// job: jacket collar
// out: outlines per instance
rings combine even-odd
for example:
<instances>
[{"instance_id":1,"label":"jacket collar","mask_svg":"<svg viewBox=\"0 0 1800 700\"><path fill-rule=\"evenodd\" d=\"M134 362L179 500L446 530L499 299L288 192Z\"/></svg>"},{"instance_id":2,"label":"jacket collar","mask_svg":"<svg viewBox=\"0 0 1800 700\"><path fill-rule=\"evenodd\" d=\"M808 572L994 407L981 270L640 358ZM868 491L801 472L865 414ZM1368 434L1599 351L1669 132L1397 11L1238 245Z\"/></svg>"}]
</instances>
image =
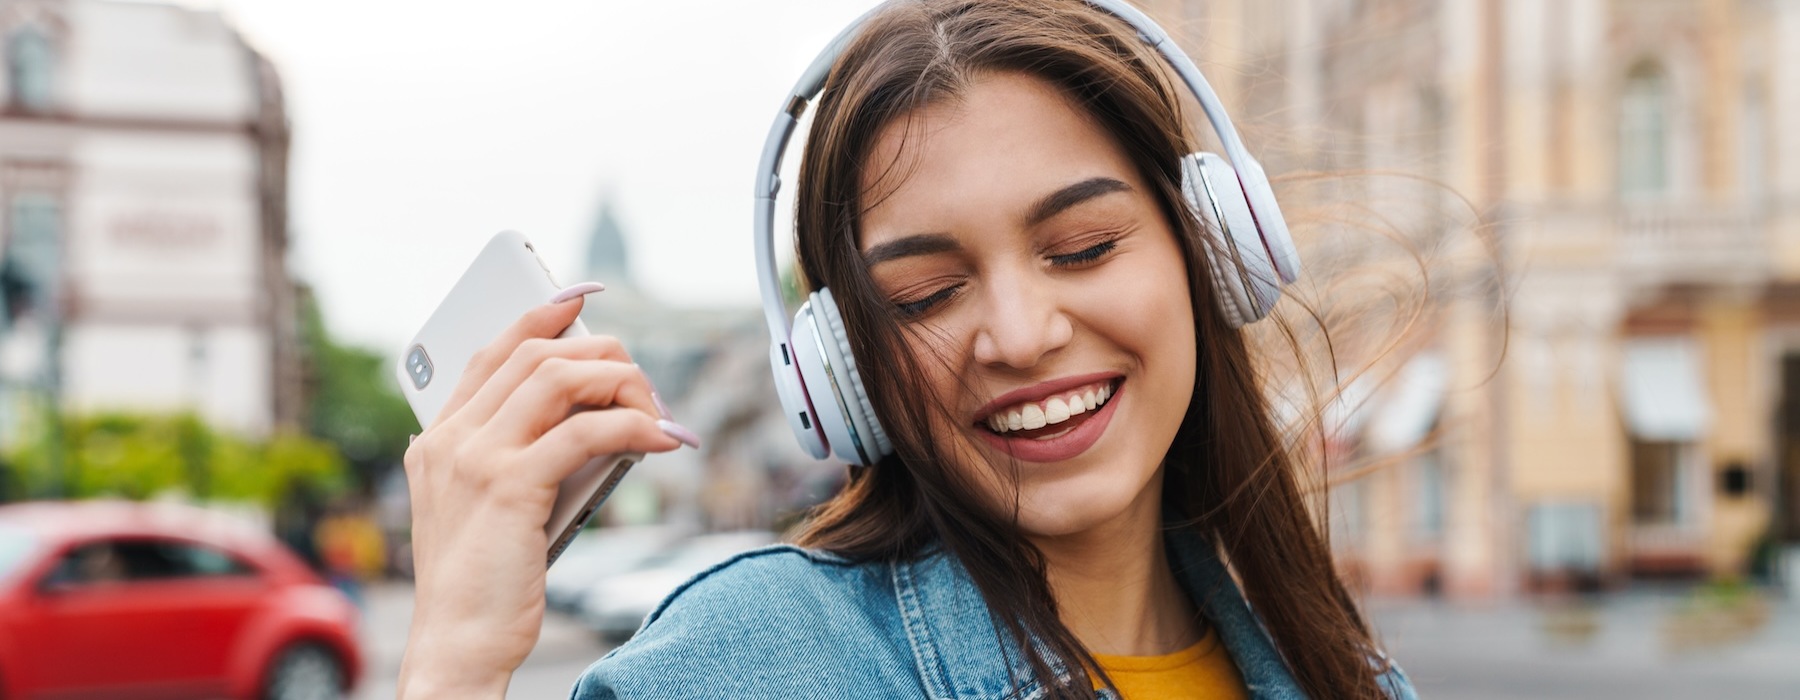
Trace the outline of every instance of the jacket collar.
<instances>
[{"instance_id":1,"label":"jacket collar","mask_svg":"<svg viewBox=\"0 0 1800 700\"><path fill-rule=\"evenodd\" d=\"M992 622L986 603L963 567L950 556L937 552L915 560L891 564L892 581L907 639L920 677L932 698L967 700L1031 700L1044 694L1014 645ZM1279 653L1208 540L1189 532L1172 530L1166 534L1171 564L1182 587L1215 627L1236 664L1252 698L1271 700L1302 700L1305 696L1293 681ZM1058 662L1052 666L1060 672L1066 668Z\"/></svg>"},{"instance_id":2,"label":"jacket collar","mask_svg":"<svg viewBox=\"0 0 1800 700\"><path fill-rule=\"evenodd\" d=\"M1213 625L1237 666L1250 697L1274 700L1303 700L1305 696L1291 676L1284 661L1261 622L1249 607L1239 587L1220 560L1212 543L1186 529L1167 529L1165 535L1172 568L1180 584Z\"/></svg>"}]
</instances>

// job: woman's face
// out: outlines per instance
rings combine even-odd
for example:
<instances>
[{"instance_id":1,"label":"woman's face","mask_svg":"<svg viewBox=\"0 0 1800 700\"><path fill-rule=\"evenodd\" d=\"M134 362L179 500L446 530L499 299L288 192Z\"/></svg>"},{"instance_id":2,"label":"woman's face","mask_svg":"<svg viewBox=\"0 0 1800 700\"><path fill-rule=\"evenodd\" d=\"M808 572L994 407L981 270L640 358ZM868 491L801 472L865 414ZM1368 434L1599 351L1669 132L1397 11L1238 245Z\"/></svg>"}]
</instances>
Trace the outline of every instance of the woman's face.
<instances>
[{"instance_id":1,"label":"woman's face","mask_svg":"<svg viewBox=\"0 0 1800 700\"><path fill-rule=\"evenodd\" d=\"M1195 329L1183 259L1173 230L1150 187L1103 127L1051 84L1019 73L990 73L974 81L958 99L940 101L886 127L878 136L863 185L875 206L863 215L860 248L879 289L902 312L913 350L930 378L929 392L950 412L929 428L937 448L974 476L991 505L1006 512L1014 501L1009 463L1018 461L1020 524L1028 535L1051 537L1074 534L1160 508L1160 466L1191 400L1196 362Z\"/></svg>"}]
</instances>

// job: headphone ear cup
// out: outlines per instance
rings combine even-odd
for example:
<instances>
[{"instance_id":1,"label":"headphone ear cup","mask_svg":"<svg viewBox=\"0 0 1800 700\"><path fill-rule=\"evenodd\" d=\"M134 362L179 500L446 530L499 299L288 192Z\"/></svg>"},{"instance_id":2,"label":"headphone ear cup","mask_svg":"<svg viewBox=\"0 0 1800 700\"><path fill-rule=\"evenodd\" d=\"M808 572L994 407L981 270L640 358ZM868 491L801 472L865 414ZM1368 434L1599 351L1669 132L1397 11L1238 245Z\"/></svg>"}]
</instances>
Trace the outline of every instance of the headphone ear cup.
<instances>
[{"instance_id":1,"label":"headphone ear cup","mask_svg":"<svg viewBox=\"0 0 1800 700\"><path fill-rule=\"evenodd\" d=\"M829 427L836 413L836 398L823 394L831 389L824 367L824 360L818 355L812 305L809 300L797 309L787 341L771 348L771 363L775 370L775 381L779 397L789 420L790 426L803 448L815 459L825 459L831 455L833 445L843 440L839 434L842 430Z\"/></svg>"},{"instance_id":2,"label":"headphone ear cup","mask_svg":"<svg viewBox=\"0 0 1800 700\"><path fill-rule=\"evenodd\" d=\"M1282 285L1294 283L1301 274L1302 268L1297 249L1266 174L1260 164L1253 158L1247 158L1245 163L1235 169L1246 200L1255 219L1259 233Z\"/></svg>"},{"instance_id":3,"label":"headphone ear cup","mask_svg":"<svg viewBox=\"0 0 1800 700\"><path fill-rule=\"evenodd\" d=\"M1182 158L1182 194L1204 230L1208 244L1205 252L1211 277L1227 321L1234 327L1240 327L1264 318L1279 298L1281 281L1236 173L1225 159L1210 153L1195 153Z\"/></svg>"},{"instance_id":4,"label":"headphone ear cup","mask_svg":"<svg viewBox=\"0 0 1800 700\"><path fill-rule=\"evenodd\" d=\"M823 288L812 295L816 317L823 317L826 342L823 344L833 367L845 368L838 380L838 387L843 393L844 403L853 432L852 438L862 453L860 463L871 464L894 452L871 403L853 354L839 308L830 290Z\"/></svg>"}]
</instances>

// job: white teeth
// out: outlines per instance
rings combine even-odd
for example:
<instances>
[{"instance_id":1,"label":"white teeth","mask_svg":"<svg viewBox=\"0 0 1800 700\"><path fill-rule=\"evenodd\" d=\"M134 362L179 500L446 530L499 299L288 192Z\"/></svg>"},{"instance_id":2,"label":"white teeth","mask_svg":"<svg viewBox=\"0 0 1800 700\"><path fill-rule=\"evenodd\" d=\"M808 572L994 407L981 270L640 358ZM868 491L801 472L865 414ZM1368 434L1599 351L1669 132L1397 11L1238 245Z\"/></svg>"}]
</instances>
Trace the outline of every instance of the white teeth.
<instances>
[{"instance_id":1,"label":"white teeth","mask_svg":"<svg viewBox=\"0 0 1800 700\"><path fill-rule=\"evenodd\" d=\"M1035 404L1026 404L1023 408L1022 414L1023 426L1026 429L1035 429L1043 427L1047 424L1046 417L1044 411Z\"/></svg>"},{"instance_id":2,"label":"white teeth","mask_svg":"<svg viewBox=\"0 0 1800 700\"><path fill-rule=\"evenodd\" d=\"M1107 402L1113 392L1112 387L1108 382L1064 396L1052 397L1040 403L1036 402L1021 404L1011 409L995 412L986 419L986 426L997 434L1038 428L1064 422L1077 415L1095 410Z\"/></svg>"}]
</instances>

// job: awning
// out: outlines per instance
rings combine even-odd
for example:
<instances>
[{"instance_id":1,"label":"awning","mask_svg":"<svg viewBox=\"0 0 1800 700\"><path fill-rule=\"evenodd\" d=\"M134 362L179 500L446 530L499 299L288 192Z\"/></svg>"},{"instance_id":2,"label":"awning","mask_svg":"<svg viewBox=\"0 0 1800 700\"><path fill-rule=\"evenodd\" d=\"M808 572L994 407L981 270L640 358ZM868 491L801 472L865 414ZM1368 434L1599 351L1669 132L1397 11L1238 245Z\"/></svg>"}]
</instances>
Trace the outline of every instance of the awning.
<instances>
[{"instance_id":1,"label":"awning","mask_svg":"<svg viewBox=\"0 0 1800 700\"><path fill-rule=\"evenodd\" d=\"M1697 348L1692 340L1684 337L1633 338L1626 341L1621 389L1622 410L1628 430L1634 437L1645 440L1680 442L1697 440L1705 434L1711 422L1710 404L1703 382Z\"/></svg>"},{"instance_id":2,"label":"awning","mask_svg":"<svg viewBox=\"0 0 1800 700\"><path fill-rule=\"evenodd\" d=\"M1448 381L1448 366L1444 357L1436 352L1423 352L1410 359L1391 384L1376 416L1372 420L1365 438L1369 446L1379 454L1399 452L1416 446L1427 436L1436 422L1442 406Z\"/></svg>"}]
</instances>

